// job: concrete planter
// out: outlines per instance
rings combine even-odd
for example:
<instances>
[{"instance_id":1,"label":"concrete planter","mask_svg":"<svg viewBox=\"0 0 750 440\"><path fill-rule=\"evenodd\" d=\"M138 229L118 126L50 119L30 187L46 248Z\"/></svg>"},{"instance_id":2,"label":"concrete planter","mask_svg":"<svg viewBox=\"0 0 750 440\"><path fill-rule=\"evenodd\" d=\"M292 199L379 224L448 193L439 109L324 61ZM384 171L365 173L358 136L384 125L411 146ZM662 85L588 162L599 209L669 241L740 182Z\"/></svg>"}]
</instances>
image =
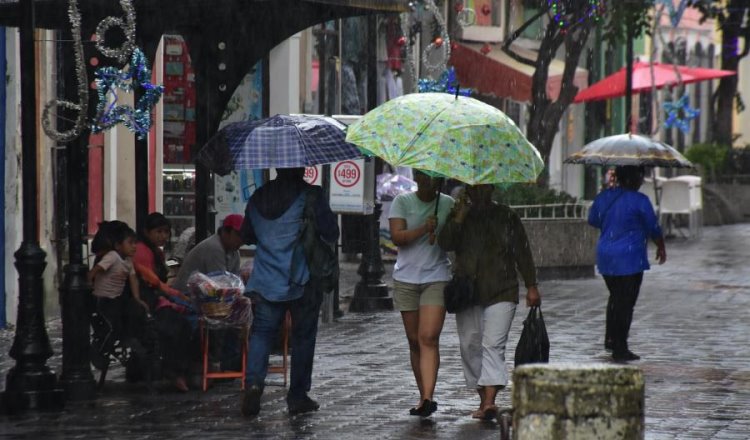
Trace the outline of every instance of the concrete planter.
<instances>
[{"instance_id":1,"label":"concrete planter","mask_svg":"<svg viewBox=\"0 0 750 440\"><path fill-rule=\"evenodd\" d=\"M606 364L575 365L571 364L535 364L522 366L514 370L513 405L513 438L525 440L581 440L614 439L636 440L644 438L644 378L639 368Z\"/></svg>"},{"instance_id":2,"label":"concrete planter","mask_svg":"<svg viewBox=\"0 0 750 440\"><path fill-rule=\"evenodd\" d=\"M539 279L566 279L590 277L595 276L596 246L600 231L590 226L584 219L530 219L523 221L530 243L534 260L537 266Z\"/></svg>"}]
</instances>

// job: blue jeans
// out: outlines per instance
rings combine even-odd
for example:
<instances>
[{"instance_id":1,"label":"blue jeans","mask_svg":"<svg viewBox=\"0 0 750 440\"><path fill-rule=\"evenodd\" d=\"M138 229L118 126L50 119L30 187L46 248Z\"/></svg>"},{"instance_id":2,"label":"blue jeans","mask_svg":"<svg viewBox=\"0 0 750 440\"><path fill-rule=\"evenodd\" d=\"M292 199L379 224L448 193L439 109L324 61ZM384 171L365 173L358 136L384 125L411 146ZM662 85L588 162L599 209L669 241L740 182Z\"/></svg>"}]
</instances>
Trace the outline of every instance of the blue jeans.
<instances>
[{"instance_id":1,"label":"blue jeans","mask_svg":"<svg viewBox=\"0 0 750 440\"><path fill-rule=\"evenodd\" d=\"M255 312L249 341L246 380L246 387L256 386L263 389L268 367L269 355L285 316L287 309L291 312L292 331L291 336L291 365L290 386L288 394L289 398L300 398L305 396L310 389L319 313L322 300L322 294L307 286L303 296L296 300L280 302L269 302L260 295L254 292Z\"/></svg>"}]
</instances>

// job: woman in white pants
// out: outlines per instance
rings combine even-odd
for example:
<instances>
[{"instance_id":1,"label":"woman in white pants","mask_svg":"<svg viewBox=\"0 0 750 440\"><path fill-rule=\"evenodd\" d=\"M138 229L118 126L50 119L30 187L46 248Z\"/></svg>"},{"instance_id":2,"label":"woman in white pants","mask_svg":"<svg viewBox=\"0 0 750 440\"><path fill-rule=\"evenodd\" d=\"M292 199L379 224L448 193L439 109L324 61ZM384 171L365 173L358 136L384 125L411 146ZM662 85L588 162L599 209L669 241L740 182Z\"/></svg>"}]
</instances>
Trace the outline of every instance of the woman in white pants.
<instances>
[{"instance_id":1,"label":"woman in white pants","mask_svg":"<svg viewBox=\"0 0 750 440\"><path fill-rule=\"evenodd\" d=\"M505 351L508 334L519 298L518 271L521 275L527 289L526 306L541 305L541 298L537 287L536 270L525 231L518 215L508 207L494 203L491 198L493 187L489 185L475 185L467 187L465 196L459 198L438 238L439 245L446 251L454 251L456 255L454 272L458 275L469 276L477 293L478 303L458 312L456 318L463 368L467 386L478 391L480 402L479 408L472 413L472 417L489 419L495 416L497 409L495 402L498 391L507 386L508 378L505 363Z\"/></svg>"}]
</instances>

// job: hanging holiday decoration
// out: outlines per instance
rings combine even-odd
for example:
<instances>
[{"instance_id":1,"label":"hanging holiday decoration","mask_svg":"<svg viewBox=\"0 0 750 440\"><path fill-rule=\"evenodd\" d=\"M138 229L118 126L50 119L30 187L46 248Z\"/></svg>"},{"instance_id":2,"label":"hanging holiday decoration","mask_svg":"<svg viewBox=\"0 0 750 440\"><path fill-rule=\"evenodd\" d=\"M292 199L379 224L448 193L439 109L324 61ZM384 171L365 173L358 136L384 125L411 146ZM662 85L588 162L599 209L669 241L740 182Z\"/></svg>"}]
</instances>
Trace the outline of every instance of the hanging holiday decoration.
<instances>
[{"instance_id":1,"label":"hanging holiday decoration","mask_svg":"<svg viewBox=\"0 0 750 440\"><path fill-rule=\"evenodd\" d=\"M690 107L688 95L683 95L676 101L664 102L663 107L667 114L667 119L665 120L664 127L668 129L675 127L679 129L684 133L688 133L690 128L690 121L700 115L700 109Z\"/></svg>"},{"instance_id":2,"label":"hanging holiday decoration","mask_svg":"<svg viewBox=\"0 0 750 440\"><path fill-rule=\"evenodd\" d=\"M92 126L92 132L98 133L122 123L140 139L144 138L151 126L151 109L159 100L164 90L163 86L150 83L151 75L146 58L142 51L137 48L133 51L127 71L113 67L103 67L96 70L96 81L99 100L97 107L97 117ZM131 92L138 87L143 88L142 93L134 108L129 106L117 105L118 99L117 91ZM111 96L111 103L107 103Z\"/></svg>"},{"instance_id":3,"label":"hanging holiday decoration","mask_svg":"<svg viewBox=\"0 0 750 440\"><path fill-rule=\"evenodd\" d=\"M67 143L80 135L85 127L88 108L88 80L84 60L83 47L81 35L81 15L77 5L77 0L69 0L68 15L71 26L71 30L74 42L75 68L77 83L78 103L64 100L54 99L45 104L42 115L42 127L46 135L58 143ZM57 112L52 109L67 109L78 113L73 123L73 127L66 131L62 132L57 131L54 119Z\"/></svg>"},{"instance_id":4,"label":"hanging holiday decoration","mask_svg":"<svg viewBox=\"0 0 750 440\"><path fill-rule=\"evenodd\" d=\"M476 13L474 9L470 8L462 8L462 11L457 12L456 17L456 21L459 26L464 27L471 26L476 23Z\"/></svg>"},{"instance_id":5,"label":"hanging holiday decoration","mask_svg":"<svg viewBox=\"0 0 750 440\"><path fill-rule=\"evenodd\" d=\"M125 14L125 22L122 18L111 16L104 19L98 24L95 34L95 43L98 50L106 56L117 59L121 63L125 63L131 55L135 47L135 12L131 0L120 0L120 4ZM125 35L125 40L120 47L113 48L105 44L105 34L111 27L119 27Z\"/></svg>"},{"instance_id":6,"label":"hanging holiday decoration","mask_svg":"<svg viewBox=\"0 0 750 440\"><path fill-rule=\"evenodd\" d=\"M584 13L578 20L570 21L566 21L565 17L569 13L565 9L564 2L560 0L547 0L550 15L554 21L561 29L565 30L573 25L581 23L587 19L592 18L597 21L600 19L600 15L603 9L602 0L588 0L588 4Z\"/></svg>"},{"instance_id":7,"label":"hanging holiday decoration","mask_svg":"<svg viewBox=\"0 0 750 440\"><path fill-rule=\"evenodd\" d=\"M433 92L440 92L454 94L458 94L464 96L470 96L471 92L471 89L462 89L460 88L457 80L455 71L453 67L450 67L444 71L437 80L427 79L423 78L418 80L418 90L420 93Z\"/></svg>"},{"instance_id":8,"label":"hanging holiday decoration","mask_svg":"<svg viewBox=\"0 0 750 440\"><path fill-rule=\"evenodd\" d=\"M425 0L424 4L425 10L430 11L436 20L439 36L434 39L423 51L422 62L428 73L433 73L442 72L446 68L450 55L451 47L450 42L450 38L447 32L446 24L440 11L435 4L434 0ZM434 54L439 52L439 56ZM437 57L437 61L433 60Z\"/></svg>"},{"instance_id":9,"label":"hanging holiday decoration","mask_svg":"<svg viewBox=\"0 0 750 440\"><path fill-rule=\"evenodd\" d=\"M673 0L656 0L656 4L661 4L665 5L668 10L669 15L671 23L674 28L678 26L685 11L688 5L688 0L680 0L679 4L675 7Z\"/></svg>"}]
</instances>

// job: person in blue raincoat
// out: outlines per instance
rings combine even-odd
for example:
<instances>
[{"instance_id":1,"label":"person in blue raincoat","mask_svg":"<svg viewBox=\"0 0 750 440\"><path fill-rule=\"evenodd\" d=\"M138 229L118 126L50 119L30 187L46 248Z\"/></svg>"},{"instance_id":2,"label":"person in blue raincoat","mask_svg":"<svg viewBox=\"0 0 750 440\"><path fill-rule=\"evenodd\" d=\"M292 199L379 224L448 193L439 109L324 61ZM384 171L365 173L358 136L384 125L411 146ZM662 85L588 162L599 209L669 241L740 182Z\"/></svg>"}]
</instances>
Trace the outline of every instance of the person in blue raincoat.
<instances>
[{"instance_id":1,"label":"person in blue raincoat","mask_svg":"<svg viewBox=\"0 0 750 440\"><path fill-rule=\"evenodd\" d=\"M603 277L610 294L606 314L605 349L612 350L613 361L624 362L641 359L628 348L628 337L634 309L639 293L644 271L650 269L647 253L647 243L650 238L657 246L656 258L659 264L663 264L667 259L663 236L656 214L647 196L638 191L643 182L644 166L618 166L615 171L617 185L603 191L596 197L590 210L588 220L589 224L601 230L601 234L598 241L596 262L598 270Z\"/></svg>"}]
</instances>

